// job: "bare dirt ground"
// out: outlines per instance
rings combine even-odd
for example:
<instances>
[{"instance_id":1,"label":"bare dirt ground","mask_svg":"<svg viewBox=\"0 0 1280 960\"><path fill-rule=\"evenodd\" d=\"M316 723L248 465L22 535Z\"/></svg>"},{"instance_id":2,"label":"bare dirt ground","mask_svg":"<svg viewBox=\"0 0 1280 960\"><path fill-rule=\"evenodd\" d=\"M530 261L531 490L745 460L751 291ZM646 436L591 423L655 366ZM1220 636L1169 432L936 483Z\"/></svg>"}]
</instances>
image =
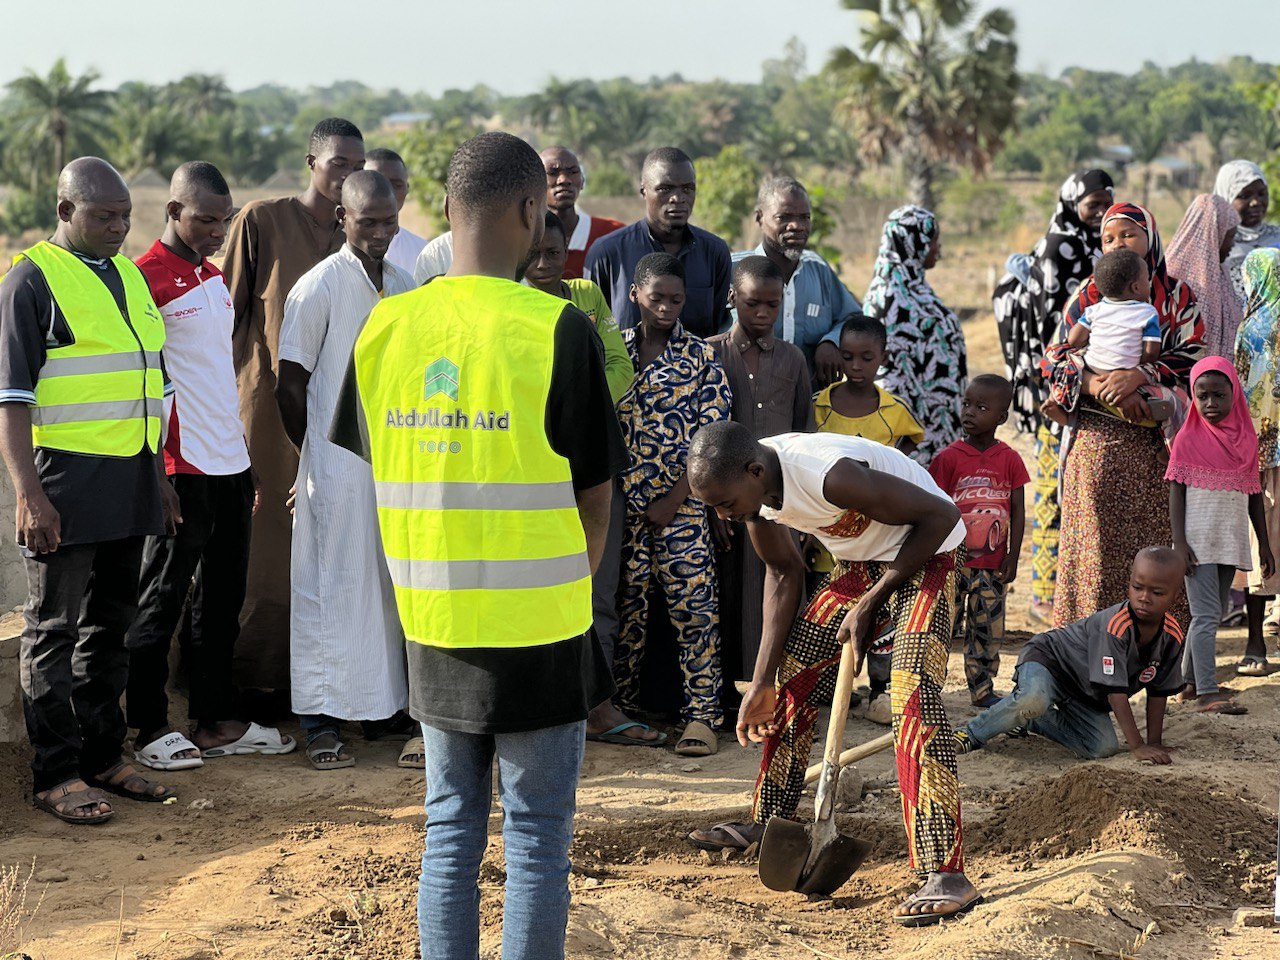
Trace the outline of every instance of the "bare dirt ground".
<instances>
[{"instance_id":1,"label":"bare dirt ground","mask_svg":"<svg viewBox=\"0 0 1280 960\"><path fill-rule=\"evenodd\" d=\"M1241 717L1208 717L1174 706L1169 713L1166 742L1177 747L1171 768L1142 767L1124 755L1099 763L1079 763L1058 746L1036 738L1007 742L961 760L968 869L988 900L963 919L921 932L898 929L891 911L911 887L891 756L884 753L860 764L869 791L844 822L876 843L868 863L835 897L813 900L763 889L751 861L700 854L683 840L691 828L744 813L760 754L727 742L718 756L692 761L658 750L589 745L580 785L567 955L576 960L677 960L796 960L800 958L1142 958L1280 958L1280 931L1232 929L1233 909L1269 906L1273 886L1280 731L1279 678L1237 679L1231 667L1243 648L1242 630L1221 637L1219 666L1251 713ZM422 776L395 768L396 745L355 739L358 767L319 774L299 756L210 760L203 770L170 775L181 796L176 806L119 803L116 819L101 828L67 828L29 806L25 746L0 746L0 866L36 864L27 907L42 898L20 949L34 960L328 960L411 960L416 957L415 895L422 836ZM503 870L498 811L482 876L483 957L498 958ZM1006 689L1019 642L1026 637L1027 566L1011 598L1010 639L999 688ZM971 716L959 654L953 654L946 706L956 722ZM968 330L975 370L996 369L988 317ZM846 737L850 745L879 735L884 729L852 719Z\"/></svg>"}]
</instances>

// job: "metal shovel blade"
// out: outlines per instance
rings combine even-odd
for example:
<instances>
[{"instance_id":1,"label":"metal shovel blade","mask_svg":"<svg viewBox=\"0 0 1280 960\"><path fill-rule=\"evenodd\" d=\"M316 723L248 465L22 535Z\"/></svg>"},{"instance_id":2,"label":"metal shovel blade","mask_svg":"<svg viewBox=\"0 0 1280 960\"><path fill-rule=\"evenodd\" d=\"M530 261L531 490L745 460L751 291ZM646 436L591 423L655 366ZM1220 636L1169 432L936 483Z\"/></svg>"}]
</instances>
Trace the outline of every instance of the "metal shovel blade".
<instances>
[{"instance_id":1,"label":"metal shovel blade","mask_svg":"<svg viewBox=\"0 0 1280 960\"><path fill-rule=\"evenodd\" d=\"M839 889L863 863L873 848L873 844L858 838L823 829L821 824L804 824L794 821L775 817L769 820L761 843L758 868L759 877L764 886L775 891L828 895Z\"/></svg>"}]
</instances>

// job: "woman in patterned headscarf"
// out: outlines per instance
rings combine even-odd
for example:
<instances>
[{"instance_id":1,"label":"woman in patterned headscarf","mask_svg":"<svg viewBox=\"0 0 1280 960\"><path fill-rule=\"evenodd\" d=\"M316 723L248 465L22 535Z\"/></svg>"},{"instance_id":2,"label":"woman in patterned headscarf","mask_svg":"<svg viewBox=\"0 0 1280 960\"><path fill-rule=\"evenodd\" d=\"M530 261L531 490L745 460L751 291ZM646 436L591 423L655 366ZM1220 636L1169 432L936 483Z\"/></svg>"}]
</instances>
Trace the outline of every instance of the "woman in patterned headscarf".
<instances>
[{"instance_id":1,"label":"woman in patterned headscarf","mask_svg":"<svg viewBox=\"0 0 1280 960\"><path fill-rule=\"evenodd\" d=\"M1054 609L1054 625L1060 627L1125 599L1130 564L1139 549L1152 544L1171 542L1168 489L1164 478L1164 441L1153 427L1143 392L1185 388L1190 370L1202 352L1203 327L1194 295L1186 284L1168 274L1157 226L1150 212L1136 204L1118 203L1105 213L1102 228L1102 252L1125 248L1145 258L1151 277L1151 299L1159 316L1162 335L1161 353L1156 363L1097 375L1085 367L1082 352L1061 343L1049 349L1044 365L1054 399L1076 416L1071 443L1063 457L1062 518L1058 581ZM1079 321L1085 308L1101 299L1092 277L1078 291L1067 308L1067 327ZM1123 420L1107 412L1102 403L1121 409ZM1174 611L1186 622L1185 598Z\"/></svg>"},{"instance_id":2,"label":"woman in patterned headscarf","mask_svg":"<svg viewBox=\"0 0 1280 960\"><path fill-rule=\"evenodd\" d=\"M1071 175L1061 186L1056 209L1045 234L1028 257L1010 258L1010 269L994 290L993 304L1008 377L1014 386L1013 421L1018 430L1036 436L1036 463L1032 520L1031 616L1050 623L1056 580L1060 514L1059 495L1059 425L1041 417L1039 408L1047 393L1038 366L1048 345L1058 342L1063 309L1080 284L1092 274L1094 261L1101 255L1100 231L1103 214L1113 204L1113 180L1104 170L1094 169Z\"/></svg>"},{"instance_id":3,"label":"woman in patterned headscarf","mask_svg":"<svg viewBox=\"0 0 1280 960\"><path fill-rule=\"evenodd\" d=\"M1270 199L1267 179L1258 165L1247 160L1232 160L1221 167L1215 182L1215 194L1230 202L1242 218L1233 246L1225 262L1242 305L1246 298L1242 277L1242 265L1248 254L1255 249L1280 247L1280 226L1264 222Z\"/></svg>"},{"instance_id":4,"label":"woman in patterned headscarf","mask_svg":"<svg viewBox=\"0 0 1280 960\"><path fill-rule=\"evenodd\" d=\"M1280 249L1263 249L1249 252L1241 270L1247 297L1245 316L1237 334L1235 362L1258 437L1259 464L1268 534L1280 536ZM1261 676L1269 673L1262 627L1266 601L1280 593L1280 573L1264 580L1255 556L1254 570L1249 573L1249 593L1247 600L1249 635L1245 653L1237 668L1240 675Z\"/></svg>"},{"instance_id":5,"label":"woman in patterned headscarf","mask_svg":"<svg viewBox=\"0 0 1280 960\"><path fill-rule=\"evenodd\" d=\"M1205 346L1208 354L1234 360L1236 333L1242 318L1241 305L1223 261L1232 248L1241 219L1232 204L1220 196L1205 194L1194 198L1169 248L1167 259L1169 268L1194 290L1205 328Z\"/></svg>"},{"instance_id":6,"label":"woman in patterned headscarf","mask_svg":"<svg viewBox=\"0 0 1280 960\"><path fill-rule=\"evenodd\" d=\"M925 439L911 456L927 466L935 454L960 436L960 401L967 384L966 348L958 317L943 305L924 276L937 263L941 251L938 221L933 213L919 206L904 206L893 211L886 222L871 282L864 303L865 314L883 321L889 336L880 383L885 390L903 399L925 429Z\"/></svg>"}]
</instances>

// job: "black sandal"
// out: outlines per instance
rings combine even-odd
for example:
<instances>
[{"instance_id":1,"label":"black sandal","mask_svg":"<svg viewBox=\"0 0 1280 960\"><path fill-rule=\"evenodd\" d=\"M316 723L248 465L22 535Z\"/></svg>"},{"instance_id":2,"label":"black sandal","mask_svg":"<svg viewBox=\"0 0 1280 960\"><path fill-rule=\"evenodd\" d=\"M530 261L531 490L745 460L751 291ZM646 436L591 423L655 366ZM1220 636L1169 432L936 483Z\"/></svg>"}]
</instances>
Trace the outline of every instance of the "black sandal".
<instances>
[{"instance_id":1,"label":"black sandal","mask_svg":"<svg viewBox=\"0 0 1280 960\"><path fill-rule=\"evenodd\" d=\"M137 772L129 761L123 759L98 776L86 780L90 785L124 798L142 802L161 803L177 796L176 791L166 788L159 795L150 791L153 786L160 786ZM132 771L122 777L126 770Z\"/></svg>"}]
</instances>

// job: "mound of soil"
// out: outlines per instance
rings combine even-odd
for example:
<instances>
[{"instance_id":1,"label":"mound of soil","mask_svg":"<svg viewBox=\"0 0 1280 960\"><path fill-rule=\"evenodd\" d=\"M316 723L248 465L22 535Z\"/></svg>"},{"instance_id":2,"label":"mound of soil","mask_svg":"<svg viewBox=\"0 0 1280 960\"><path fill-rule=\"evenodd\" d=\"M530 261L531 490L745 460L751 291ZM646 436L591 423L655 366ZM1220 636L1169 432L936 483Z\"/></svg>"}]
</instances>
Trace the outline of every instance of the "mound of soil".
<instances>
[{"instance_id":1,"label":"mound of soil","mask_svg":"<svg viewBox=\"0 0 1280 960\"><path fill-rule=\"evenodd\" d=\"M1180 860L1194 879L1210 887L1237 887L1248 893L1265 886L1276 830L1275 818L1258 806L1200 777L1156 777L1151 770L1127 771L1095 764L1083 764L1055 779L1023 791L993 795L994 814L970 829L976 846L994 853L1066 857L1099 850L1142 849Z\"/></svg>"}]
</instances>

